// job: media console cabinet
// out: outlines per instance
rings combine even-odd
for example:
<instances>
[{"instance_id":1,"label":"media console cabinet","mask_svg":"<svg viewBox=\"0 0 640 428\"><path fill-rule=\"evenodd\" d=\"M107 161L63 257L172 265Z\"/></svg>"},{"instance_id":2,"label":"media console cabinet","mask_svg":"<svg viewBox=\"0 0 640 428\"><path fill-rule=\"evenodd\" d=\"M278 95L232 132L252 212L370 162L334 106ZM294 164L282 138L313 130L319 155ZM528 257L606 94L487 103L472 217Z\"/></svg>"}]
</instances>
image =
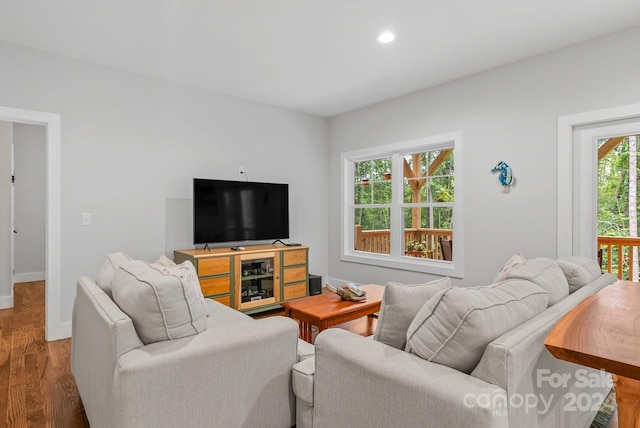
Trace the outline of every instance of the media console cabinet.
<instances>
[{"instance_id":1,"label":"media console cabinet","mask_svg":"<svg viewBox=\"0 0 640 428\"><path fill-rule=\"evenodd\" d=\"M174 250L174 262L181 263L188 259L193 263L197 271L203 295L207 298L211 298L240 311L247 313L255 313L280 307L280 302L287 301L307 296L308 290L308 246L285 246L259 245L257 246L248 246L243 250L233 250L229 248L215 248L208 250Z\"/></svg>"}]
</instances>

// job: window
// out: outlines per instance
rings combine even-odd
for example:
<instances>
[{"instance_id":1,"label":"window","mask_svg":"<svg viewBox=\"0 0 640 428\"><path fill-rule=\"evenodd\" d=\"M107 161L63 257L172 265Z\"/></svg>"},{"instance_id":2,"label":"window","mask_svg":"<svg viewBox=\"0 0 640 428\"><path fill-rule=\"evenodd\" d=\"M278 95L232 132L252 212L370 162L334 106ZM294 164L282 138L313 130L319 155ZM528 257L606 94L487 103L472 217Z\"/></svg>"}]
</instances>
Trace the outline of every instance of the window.
<instances>
[{"instance_id":1,"label":"window","mask_svg":"<svg viewBox=\"0 0 640 428\"><path fill-rule=\"evenodd\" d=\"M456 196L461 194L461 133L456 133L400 144L342 154L343 171L342 236L343 247L341 256L342 260L462 277L462 242L461 205ZM459 246L452 246L454 235Z\"/></svg>"}]
</instances>

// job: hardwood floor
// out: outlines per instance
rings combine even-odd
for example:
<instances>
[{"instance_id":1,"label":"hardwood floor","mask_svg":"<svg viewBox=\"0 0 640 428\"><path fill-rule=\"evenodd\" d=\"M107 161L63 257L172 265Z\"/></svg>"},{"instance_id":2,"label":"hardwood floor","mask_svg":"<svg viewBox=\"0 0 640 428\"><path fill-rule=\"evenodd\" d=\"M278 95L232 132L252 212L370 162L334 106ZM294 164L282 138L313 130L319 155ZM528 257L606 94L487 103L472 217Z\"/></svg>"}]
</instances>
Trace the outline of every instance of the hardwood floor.
<instances>
[{"instance_id":1,"label":"hardwood floor","mask_svg":"<svg viewBox=\"0 0 640 428\"><path fill-rule=\"evenodd\" d=\"M14 288L14 308L0 310L0 427L62 427L66 428L89 427L70 368L69 358L70 350L70 338L46 343L44 330L45 320L45 293L44 282L17 283Z\"/></svg>"}]
</instances>

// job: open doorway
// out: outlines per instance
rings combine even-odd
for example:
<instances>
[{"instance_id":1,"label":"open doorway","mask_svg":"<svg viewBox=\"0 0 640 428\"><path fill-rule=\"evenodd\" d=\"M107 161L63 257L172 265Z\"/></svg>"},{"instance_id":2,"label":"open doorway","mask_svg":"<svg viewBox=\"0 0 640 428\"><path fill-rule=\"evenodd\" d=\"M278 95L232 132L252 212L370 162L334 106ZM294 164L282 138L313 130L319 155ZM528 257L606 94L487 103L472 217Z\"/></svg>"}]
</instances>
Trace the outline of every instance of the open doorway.
<instances>
[{"instance_id":1,"label":"open doorway","mask_svg":"<svg viewBox=\"0 0 640 428\"><path fill-rule=\"evenodd\" d=\"M13 123L13 154L14 158L13 181L14 194L13 199L13 234L14 238L13 259L13 275L14 283L21 283L45 280L45 211L46 155L45 151L46 141L46 130L45 126L19 123Z\"/></svg>"},{"instance_id":2,"label":"open doorway","mask_svg":"<svg viewBox=\"0 0 640 428\"><path fill-rule=\"evenodd\" d=\"M71 322L62 322L61 309L61 213L60 186L60 115L34 111L0 106L0 121L40 125L44 126L46 130L46 182L45 186L46 198L45 220L46 226L45 259L45 280L46 284L45 293L45 336L48 341L69 337L71 333Z\"/></svg>"},{"instance_id":3,"label":"open doorway","mask_svg":"<svg viewBox=\"0 0 640 428\"><path fill-rule=\"evenodd\" d=\"M10 308L15 306L14 293L15 287L29 282L44 281L46 268L45 261L45 190L46 130L45 126L4 121L0 121L0 171L2 179L0 186L0 240L2 244L0 255L0 308Z\"/></svg>"},{"instance_id":4,"label":"open doorway","mask_svg":"<svg viewBox=\"0 0 640 428\"><path fill-rule=\"evenodd\" d=\"M630 135L614 136L597 140L598 154L598 177L597 181L598 195L598 224L597 237L598 258L601 265L607 272L617 274L620 279L638 281L638 247L640 243L638 236L638 142L640 142L640 135Z\"/></svg>"}]
</instances>

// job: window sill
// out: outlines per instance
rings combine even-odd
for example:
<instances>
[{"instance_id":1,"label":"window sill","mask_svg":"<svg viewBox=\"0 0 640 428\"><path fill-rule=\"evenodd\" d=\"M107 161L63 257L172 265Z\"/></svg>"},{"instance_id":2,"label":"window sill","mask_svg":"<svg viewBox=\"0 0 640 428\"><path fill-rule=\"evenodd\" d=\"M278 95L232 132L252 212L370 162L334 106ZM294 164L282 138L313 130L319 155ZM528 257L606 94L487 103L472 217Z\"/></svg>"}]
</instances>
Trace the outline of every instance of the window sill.
<instances>
[{"instance_id":1,"label":"window sill","mask_svg":"<svg viewBox=\"0 0 640 428\"><path fill-rule=\"evenodd\" d=\"M446 261L425 259L420 259L412 257L396 257L386 254L379 254L354 251L348 253L342 254L340 258L341 261L371 265L401 270L426 273L457 278L463 278L463 270L461 264L450 261Z\"/></svg>"}]
</instances>

